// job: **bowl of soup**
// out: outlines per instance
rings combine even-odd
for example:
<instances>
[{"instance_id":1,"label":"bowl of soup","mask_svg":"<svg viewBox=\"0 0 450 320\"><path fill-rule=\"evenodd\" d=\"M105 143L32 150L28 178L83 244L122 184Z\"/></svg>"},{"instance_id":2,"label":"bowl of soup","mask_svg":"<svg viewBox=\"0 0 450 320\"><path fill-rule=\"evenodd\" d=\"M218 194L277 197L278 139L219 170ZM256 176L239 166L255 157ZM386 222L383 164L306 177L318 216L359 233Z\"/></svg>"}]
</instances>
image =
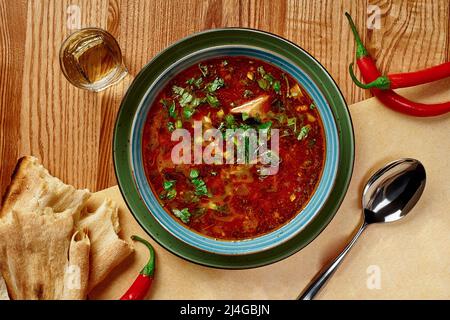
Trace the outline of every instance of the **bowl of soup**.
<instances>
[{"instance_id":1,"label":"bowl of soup","mask_svg":"<svg viewBox=\"0 0 450 320\"><path fill-rule=\"evenodd\" d=\"M117 119L113 141L115 169L121 191L130 210L146 232L168 250L188 260L209 266L225 268L242 268L260 266L277 261L298 251L318 235L333 217L346 192L353 168L354 142L351 121L345 102L337 86L323 67L303 49L278 36L252 29L229 28L205 31L181 40L157 55L136 77L123 100Z\"/></svg>"}]
</instances>

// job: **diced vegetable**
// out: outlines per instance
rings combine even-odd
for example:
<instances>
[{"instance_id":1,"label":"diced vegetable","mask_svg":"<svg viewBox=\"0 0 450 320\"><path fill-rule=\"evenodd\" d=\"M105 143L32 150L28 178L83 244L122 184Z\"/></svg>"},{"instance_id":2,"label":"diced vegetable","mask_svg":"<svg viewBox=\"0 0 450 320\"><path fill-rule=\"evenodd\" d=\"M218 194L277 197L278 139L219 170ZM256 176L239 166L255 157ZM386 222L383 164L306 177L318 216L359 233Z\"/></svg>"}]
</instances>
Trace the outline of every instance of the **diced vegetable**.
<instances>
[{"instance_id":1,"label":"diced vegetable","mask_svg":"<svg viewBox=\"0 0 450 320\"><path fill-rule=\"evenodd\" d=\"M223 118L224 117L224 113L223 109L220 109L216 114L218 118Z\"/></svg>"},{"instance_id":2,"label":"diced vegetable","mask_svg":"<svg viewBox=\"0 0 450 320\"><path fill-rule=\"evenodd\" d=\"M258 79L257 82L260 88L264 90L267 90L269 87L269 82L267 80L263 79Z\"/></svg>"},{"instance_id":3,"label":"diced vegetable","mask_svg":"<svg viewBox=\"0 0 450 320\"><path fill-rule=\"evenodd\" d=\"M248 119L249 118L249 114L244 112L243 114L242 112L242 120L244 121Z\"/></svg>"},{"instance_id":4,"label":"diced vegetable","mask_svg":"<svg viewBox=\"0 0 450 320\"><path fill-rule=\"evenodd\" d=\"M254 73L250 71L248 72L247 73L247 78L251 80L254 80Z\"/></svg>"},{"instance_id":5,"label":"diced vegetable","mask_svg":"<svg viewBox=\"0 0 450 320\"><path fill-rule=\"evenodd\" d=\"M316 119L312 114L308 113L306 115L307 117L307 119L309 122L313 122L317 120Z\"/></svg>"},{"instance_id":6,"label":"diced vegetable","mask_svg":"<svg viewBox=\"0 0 450 320\"><path fill-rule=\"evenodd\" d=\"M303 95L301 90L298 84L297 83L290 89L290 93L292 97L299 97Z\"/></svg>"},{"instance_id":7,"label":"diced vegetable","mask_svg":"<svg viewBox=\"0 0 450 320\"><path fill-rule=\"evenodd\" d=\"M274 79L272 75L270 73L266 73L263 77L263 79L267 80L270 86L271 85L274 83Z\"/></svg>"},{"instance_id":8,"label":"diced vegetable","mask_svg":"<svg viewBox=\"0 0 450 320\"><path fill-rule=\"evenodd\" d=\"M261 66L260 65L257 69L258 73L263 77L266 73L263 67Z\"/></svg>"}]
</instances>

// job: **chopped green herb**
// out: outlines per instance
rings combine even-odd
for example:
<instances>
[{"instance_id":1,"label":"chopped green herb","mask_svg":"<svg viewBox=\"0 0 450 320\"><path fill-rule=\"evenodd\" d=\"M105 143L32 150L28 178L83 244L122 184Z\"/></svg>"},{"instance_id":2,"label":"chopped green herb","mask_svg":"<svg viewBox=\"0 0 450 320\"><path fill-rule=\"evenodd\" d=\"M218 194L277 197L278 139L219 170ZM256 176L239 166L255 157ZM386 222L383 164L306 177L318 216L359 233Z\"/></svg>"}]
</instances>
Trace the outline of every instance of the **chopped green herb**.
<instances>
[{"instance_id":1,"label":"chopped green herb","mask_svg":"<svg viewBox=\"0 0 450 320\"><path fill-rule=\"evenodd\" d=\"M173 103L169 106L168 111L170 117L175 118L176 118L176 106L174 101L171 102Z\"/></svg>"},{"instance_id":2,"label":"chopped green herb","mask_svg":"<svg viewBox=\"0 0 450 320\"><path fill-rule=\"evenodd\" d=\"M173 86L172 89L172 90L176 95L181 96L185 91L185 89L181 87L177 86Z\"/></svg>"},{"instance_id":3,"label":"chopped green herb","mask_svg":"<svg viewBox=\"0 0 450 320\"><path fill-rule=\"evenodd\" d=\"M260 88L264 90L267 90L269 87L269 82L267 80L263 79L258 79L257 82Z\"/></svg>"},{"instance_id":4,"label":"chopped green herb","mask_svg":"<svg viewBox=\"0 0 450 320\"><path fill-rule=\"evenodd\" d=\"M177 193L176 189L171 189L169 190L168 190L166 195L166 199L171 200L175 198L177 194Z\"/></svg>"},{"instance_id":5,"label":"chopped green herb","mask_svg":"<svg viewBox=\"0 0 450 320\"><path fill-rule=\"evenodd\" d=\"M311 126L307 125L301 128L299 133L297 137L298 140L301 140L307 137L309 133L310 129L310 127Z\"/></svg>"},{"instance_id":6,"label":"chopped green herb","mask_svg":"<svg viewBox=\"0 0 450 320\"><path fill-rule=\"evenodd\" d=\"M219 100L214 96L209 94L206 96L206 100L210 106L211 105L213 107L218 107L220 104Z\"/></svg>"},{"instance_id":7,"label":"chopped green herb","mask_svg":"<svg viewBox=\"0 0 450 320\"><path fill-rule=\"evenodd\" d=\"M266 130L270 129L272 125L272 121L267 121L267 122L259 124L258 127L258 129L265 130Z\"/></svg>"},{"instance_id":8,"label":"chopped green herb","mask_svg":"<svg viewBox=\"0 0 450 320\"><path fill-rule=\"evenodd\" d=\"M164 190L168 190L172 188L175 184L176 181L174 180L166 180L168 181L164 181L163 186Z\"/></svg>"},{"instance_id":9,"label":"chopped green herb","mask_svg":"<svg viewBox=\"0 0 450 320\"><path fill-rule=\"evenodd\" d=\"M169 132L173 132L175 130L175 126L173 122L168 122L167 124L167 128Z\"/></svg>"},{"instance_id":10,"label":"chopped green herb","mask_svg":"<svg viewBox=\"0 0 450 320\"><path fill-rule=\"evenodd\" d=\"M183 107L183 115L185 119L190 119L194 113L195 111L192 107L188 106L184 106L186 107Z\"/></svg>"},{"instance_id":11,"label":"chopped green herb","mask_svg":"<svg viewBox=\"0 0 450 320\"><path fill-rule=\"evenodd\" d=\"M178 119L175 123L175 127L178 129L182 128L183 127L182 122L182 121Z\"/></svg>"},{"instance_id":12,"label":"chopped green herb","mask_svg":"<svg viewBox=\"0 0 450 320\"><path fill-rule=\"evenodd\" d=\"M310 108L312 110L313 110L317 107L312 103L311 103Z\"/></svg>"},{"instance_id":13,"label":"chopped green herb","mask_svg":"<svg viewBox=\"0 0 450 320\"><path fill-rule=\"evenodd\" d=\"M297 118L293 117L292 118L288 118L287 120L287 124L289 127L293 127L293 131L296 132L297 130L296 126L297 120Z\"/></svg>"},{"instance_id":14,"label":"chopped green herb","mask_svg":"<svg viewBox=\"0 0 450 320\"><path fill-rule=\"evenodd\" d=\"M170 117L175 118L176 116L176 108L175 101L172 101L170 104L170 101L165 99L161 99L160 101L168 111Z\"/></svg>"},{"instance_id":15,"label":"chopped green herb","mask_svg":"<svg viewBox=\"0 0 450 320\"><path fill-rule=\"evenodd\" d=\"M242 112L242 120L244 121L248 119L249 118L249 114L244 112L243 114Z\"/></svg>"},{"instance_id":16,"label":"chopped green herb","mask_svg":"<svg viewBox=\"0 0 450 320\"><path fill-rule=\"evenodd\" d=\"M243 97L247 98L253 96L253 92L247 89L246 89L243 94Z\"/></svg>"},{"instance_id":17,"label":"chopped green herb","mask_svg":"<svg viewBox=\"0 0 450 320\"><path fill-rule=\"evenodd\" d=\"M278 94L281 92L281 86L280 81L276 80L275 83L274 81L272 86L275 92Z\"/></svg>"},{"instance_id":18,"label":"chopped green herb","mask_svg":"<svg viewBox=\"0 0 450 320\"><path fill-rule=\"evenodd\" d=\"M194 98L188 91L184 91L179 100L180 105L183 107L190 103Z\"/></svg>"},{"instance_id":19,"label":"chopped green herb","mask_svg":"<svg viewBox=\"0 0 450 320\"><path fill-rule=\"evenodd\" d=\"M222 66L224 66L228 65L228 61L227 60L223 60L222 62Z\"/></svg>"},{"instance_id":20,"label":"chopped green herb","mask_svg":"<svg viewBox=\"0 0 450 320\"><path fill-rule=\"evenodd\" d=\"M232 129L236 128L236 122L234 116L231 114L227 114L225 117L225 124L227 128Z\"/></svg>"},{"instance_id":21,"label":"chopped green herb","mask_svg":"<svg viewBox=\"0 0 450 320\"><path fill-rule=\"evenodd\" d=\"M199 171L196 169L191 169L190 174L190 178L193 179L197 178L199 175Z\"/></svg>"},{"instance_id":22,"label":"chopped green herb","mask_svg":"<svg viewBox=\"0 0 450 320\"><path fill-rule=\"evenodd\" d=\"M191 181L195 188L195 189L194 193L199 196L209 195L209 193L206 184L203 180L198 178L195 178L191 180Z\"/></svg>"},{"instance_id":23,"label":"chopped green herb","mask_svg":"<svg viewBox=\"0 0 450 320\"><path fill-rule=\"evenodd\" d=\"M224 86L224 80L221 78L217 78L212 82L208 83L206 86L207 91L211 93L215 92L215 91Z\"/></svg>"},{"instance_id":24,"label":"chopped green herb","mask_svg":"<svg viewBox=\"0 0 450 320\"><path fill-rule=\"evenodd\" d=\"M174 209L172 209L173 214L177 217L184 223L189 223L190 217L191 217L191 213L190 213L188 208L183 208L182 210Z\"/></svg>"},{"instance_id":25,"label":"chopped green herb","mask_svg":"<svg viewBox=\"0 0 450 320\"><path fill-rule=\"evenodd\" d=\"M208 67L206 65L198 64L198 66L203 76L205 77L207 76L209 72L208 71Z\"/></svg>"},{"instance_id":26,"label":"chopped green herb","mask_svg":"<svg viewBox=\"0 0 450 320\"><path fill-rule=\"evenodd\" d=\"M190 85L194 85L195 87L200 88L203 81L202 77L200 77L196 79L195 78L191 78L186 81L186 83Z\"/></svg>"}]
</instances>

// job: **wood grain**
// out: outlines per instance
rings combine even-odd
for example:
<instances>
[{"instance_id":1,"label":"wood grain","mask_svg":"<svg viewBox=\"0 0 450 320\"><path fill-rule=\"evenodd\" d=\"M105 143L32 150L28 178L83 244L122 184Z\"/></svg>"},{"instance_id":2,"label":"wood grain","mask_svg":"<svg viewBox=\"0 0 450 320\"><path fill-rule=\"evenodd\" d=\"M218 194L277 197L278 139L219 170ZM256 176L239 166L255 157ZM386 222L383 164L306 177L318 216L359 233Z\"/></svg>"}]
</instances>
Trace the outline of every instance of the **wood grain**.
<instances>
[{"instance_id":1,"label":"wood grain","mask_svg":"<svg viewBox=\"0 0 450 320\"><path fill-rule=\"evenodd\" d=\"M114 121L122 97L133 78L154 55L175 41L194 32L227 26L238 26L262 29L278 34L298 44L315 56L328 70L340 87L348 103L354 103L371 95L352 85L347 70L348 65L354 58L354 43L343 13L348 10L354 17L367 47L383 71L408 71L450 60L450 5L448 0L428 1L420 0L320 1L297 0L269 1L246 0L174 1L78 0L46 0L20 1L0 0L0 155L2 162L0 173L0 192L4 191L9 181L9 176L19 156L29 154L39 157L52 173L78 187L87 187L94 191L116 184L111 155L111 144ZM81 11L81 27L96 26L106 29L116 37L122 49L130 75L119 84L101 93L93 93L80 90L69 84L61 74L58 58L59 46L70 31L67 24L68 14L67 10L70 5L78 5ZM381 29L366 29L369 5L378 5L381 15Z\"/></svg>"}]
</instances>

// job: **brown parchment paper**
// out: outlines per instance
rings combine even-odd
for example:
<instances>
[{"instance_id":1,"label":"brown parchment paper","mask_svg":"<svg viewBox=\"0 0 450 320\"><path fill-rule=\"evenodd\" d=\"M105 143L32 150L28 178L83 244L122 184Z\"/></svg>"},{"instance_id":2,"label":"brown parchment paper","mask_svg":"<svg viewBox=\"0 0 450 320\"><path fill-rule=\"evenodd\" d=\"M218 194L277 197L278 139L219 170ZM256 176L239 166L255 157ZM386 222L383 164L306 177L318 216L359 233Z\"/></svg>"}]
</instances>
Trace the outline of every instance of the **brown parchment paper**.
<instances>
[{"instance_id":1,"label":"brown parchment paper","mask_svg":"<svg viewBox=\"0 0 450 320\"><path fill-rule=\"evenodd\" d=\"M361 222L361 190L372 173L389 161L404 157L412 157L421 160L427 171L427 184L423 195L417 205L404 220L390 224L369 226L322 292L316 297L320 299L450 299L450 115L433 118L415 118L396 113L382 105L374 98L350 106L356 138L356 156L353 177L346 197L340 209L328 227L308 246L293 256L270 266L247 270L220 270L199 266L185 261L171 254L151 240L139 226L126 207L117 187L98 192L91 201L100 203L104 197L111 197L119 204L123 238L127 238L134 233L143 236L152 241L157 253L156 278L148 299L295 299L317 272L343 248ZM136 252L123 263L98 287L89 296L93 299L116 299L124 293L146 262L148 255L145 246L135 244ZM405 96L418 101L429 102L450 101L450 79L402 91Z\"/></svg>"}]
</instances>

